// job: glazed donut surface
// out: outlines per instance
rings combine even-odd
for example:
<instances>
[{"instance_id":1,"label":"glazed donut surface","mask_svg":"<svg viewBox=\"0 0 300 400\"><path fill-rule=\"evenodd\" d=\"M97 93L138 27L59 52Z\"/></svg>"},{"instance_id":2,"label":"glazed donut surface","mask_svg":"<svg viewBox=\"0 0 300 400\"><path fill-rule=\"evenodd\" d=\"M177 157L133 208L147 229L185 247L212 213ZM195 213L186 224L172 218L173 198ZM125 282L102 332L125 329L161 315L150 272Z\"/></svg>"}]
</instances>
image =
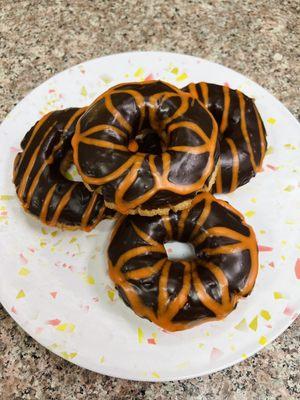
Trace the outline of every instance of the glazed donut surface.
<instances>
[{"instance_id":1,"label":"glazed donut surface","mask_svg":"<svg viewBox=\"0 0 300 400\"><path fill-rule=\"evenodd\" d=\"M226 86L222 86L209 83L202 82L198 83L192 83L182 89L201 101L213 115L217 122L219 127L220 141L220 161L215 184L211 192L220 193L232 192L238 187L244 185L262 169L262 164L267 147L265 127L253 100L238 90L233 90Z\"/></svg>"},{"instance_id":2,"label":"glazed donut surface","mask_svg":"<svg viewBox=\"0 0 300 400\"><path fill-rule=\"evenodd\" d=\"M126 214L138 212L148 216L153 209L158 214L167 213L170 208L183 208L187 206L186 201L190 202L198 190L208 190L212 184L211 180L219 154L217 125L214 119L201 103L188 94L167 83L159 81L144 82L120 84L110 89L95 100L78 122L72 142L74 150L74 161L84 182L94 188L100 187L107 206ZM142 137L159 136L154 149L145 145Z\"/></svg>"},{"instance_id":3,"label":"glazed donut surface","mask_svg":"<svg viewBox=\"0 0 300 400\"><path fill-rule=\"evenodd\" d=\"M39 218L44 223L51 226L58 226L68 229L80 229L88 231L97 225L103 218L114 215L112 210L107 210L101 194L95 192L91 193L82 182L74 182L69 180L62 174L61 166L71 150L71 141L77 121L86 109L70 108L63 110L50 112L38 121L27 133L21 143L22 151L17 154L14 165L14 174L13 181L16 187L17 195L25 210Z\"/></svg>"},{"instance_id":4,"label":"glazed donut surface","mask_svg":"<svg viewBox=\"0 0 300 400\"><path fill-rule=\"evenodd\" d=\"M246 296L250 293L254 285L258 269L258 256L256 239L252 228L245 223L243 216L226 202L218 200L206 192L198 195L193 201L191 207L180 212L170 212L168 216L159 216L144 218L138 215L123 217L119 219L113 232L108 250L109 274L124 302L138 315L151 321L169 331L185 330L204 321L223 318L235 308L239 298ZM195 251L195 258L186 260L168 260L164 244L170 241L177 241L193 244Z\"/></svg>"}]
</instances>

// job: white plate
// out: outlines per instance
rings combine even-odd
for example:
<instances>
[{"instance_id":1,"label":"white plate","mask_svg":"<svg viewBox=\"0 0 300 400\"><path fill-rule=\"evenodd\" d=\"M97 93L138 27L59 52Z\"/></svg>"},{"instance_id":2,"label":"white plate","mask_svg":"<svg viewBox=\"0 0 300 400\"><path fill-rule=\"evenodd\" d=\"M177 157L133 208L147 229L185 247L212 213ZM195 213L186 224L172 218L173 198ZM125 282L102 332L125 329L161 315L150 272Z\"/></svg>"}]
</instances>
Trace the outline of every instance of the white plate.
<instances>
[{"instance_id":1,"label":"white plate","mask_svg":"<svg viewBox=\"0 0 300 400\"><path fill-rule=\"evenodd\" d=\"M300 201L299 194L300 152L300 135L298 123L285 107L265 90L245 77L225 67L194 57L170 53L147 52L119 54L92 60L69 69L48 80L23 99L6 118L0 129L0 243L1 249L0 280L0 300L10 314L24 330L44 346L75 364L103 374L130 379L158 381L180 379L204 375L232 365L250 356L274 339L290 325L300 308ZM43 227L38 221L23 213L11 182L13 160L19 147L20 140L37 119L50 110L72 106L82 106L88 104L98 95L109 87L124 81L142 80L148 78L165 80L181 87L192 81L207 81L222 84L226 82L233 88L238 88L255 99L267 128L269 148L264 164L264 171L245 186L227 196L222 196L246 215L247 220L255 229L260 247L260 270L254 291L223 321L208 323L187 331L169 334L162 331L153 324L134 315L119 298L107 276L105 250L112 222L104 221L92 233L62 231Z\"/></svg>"}]
</instances>

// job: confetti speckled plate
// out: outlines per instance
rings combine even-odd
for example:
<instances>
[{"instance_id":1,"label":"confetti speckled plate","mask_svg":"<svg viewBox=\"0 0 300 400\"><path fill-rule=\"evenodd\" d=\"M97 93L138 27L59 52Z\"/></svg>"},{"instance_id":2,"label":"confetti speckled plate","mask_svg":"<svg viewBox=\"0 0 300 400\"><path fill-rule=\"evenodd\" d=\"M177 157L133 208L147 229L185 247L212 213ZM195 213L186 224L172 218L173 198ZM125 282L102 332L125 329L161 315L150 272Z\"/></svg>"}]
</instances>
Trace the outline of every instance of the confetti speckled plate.
<instances>
[{"instance_id":1,"label":"confetti speckled plate","mask_svg":"<svg viewBox=\"0 0 300 400\"><path fill-rule=\"evenodd\" d=\"M0 128L0 241L1 261L0 300L9 313L26 332L51 351L78 365L107 375L139 380L172 380L198 376L216 371L234 364L254 354L284 331L296 317L300 307L300 133L298 123L285 107L265 90L245 77L227 68L198 58L170 53L147 52L143 53L127 53L95 59L71 68L53 77L32 92L13 109ZM239 303L237 308L225 320L205 324L187 331L170 334L162 331L153 324L134 315L120 300L107 275L105 250L113 222L105 221L90 233L61 231L45 227L22 211L11 182L13 160L19 147L20 140L37 119L50 110L73 106L86 106L100 93L119 82L145 79L163 79L181 87L192 81L204 80L221 84L227 83L255 98L267 129L269 146L262 173L245 186L226 196L221 196L246 215L247 222L253 226L257 235L260 253L260 270L255 288L250 296Z\"/></svg>"}]
</instances>

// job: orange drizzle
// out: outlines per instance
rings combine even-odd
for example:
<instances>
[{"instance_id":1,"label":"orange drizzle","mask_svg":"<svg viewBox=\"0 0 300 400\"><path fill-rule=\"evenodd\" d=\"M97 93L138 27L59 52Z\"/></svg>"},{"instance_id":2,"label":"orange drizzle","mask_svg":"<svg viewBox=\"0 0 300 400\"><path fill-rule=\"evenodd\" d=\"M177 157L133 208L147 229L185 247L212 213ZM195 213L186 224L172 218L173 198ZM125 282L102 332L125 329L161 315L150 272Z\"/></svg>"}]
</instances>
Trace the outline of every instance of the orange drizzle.
<instances>
[{"instance_id":1,"label":"orange drizzle","mask_svg":"<svg viewBox=\"0 0 300 400\"><path fill-rule=\"evenodd\" d=\"M209 102L208 87L207 83L203 82L200 82L200 86L203 99L203 100L205 107L208 107Z\"/></svg>"},{"instance_id":2,"label":"orange drizzle","mask_svg":"<svg viewBox=\"0 0 300 400\"><path fill-rule=\"evenodd\" d=\"M242 93L237 90L236 92L238 96L240 104L241 116L241 130L244 138L247 145L248 151L250 156L250 160L254 171L257 171L257 166L254 159L253 150L251 145L251 141L247 129L245 113L245 102L243 93Z\"/></svg>"},{"instance_id":3,"label":"orange drizzle","mask_svg":"<svg viewBox=\"0 0 300 400\"><path fill-rule=\"evenodd\" d=\"M228 86L223 86L224 100L223 110L221 123L220 128L220 132L222 135L227 128L228 124L229 111L230 105L230 90Z\"/></svg>"},{"instance_id":4,"label":"orange drizzle","mask_svg":"<svg viewBox=\"0 0 300 400\"><path fill-rule=\"evenodd\" d=\"M234 142L231 138L225 138L230 148L232 155L232 179L230 189L230 191L234 191L237 188L238 184L238 180L239 162L238 151L236 146Z\"/></svg>"}]
</instances>

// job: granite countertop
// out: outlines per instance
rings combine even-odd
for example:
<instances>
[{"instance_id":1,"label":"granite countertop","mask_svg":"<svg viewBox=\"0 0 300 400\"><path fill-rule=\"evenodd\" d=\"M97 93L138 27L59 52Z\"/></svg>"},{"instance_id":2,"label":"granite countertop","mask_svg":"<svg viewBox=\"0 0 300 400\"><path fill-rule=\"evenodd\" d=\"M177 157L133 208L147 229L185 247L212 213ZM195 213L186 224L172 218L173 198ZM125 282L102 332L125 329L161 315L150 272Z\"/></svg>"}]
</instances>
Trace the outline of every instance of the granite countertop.
<instances>
[{"instance_id":1,"label":"granite countertop","mask_svg":"<svg viewBox=\"0 0 300 400\"><path fill-rule=\"evenodd\" d=\"M0 36L1 65L0 74L0 120L4 119L7 113L32 89L56 73L85 60L118 52L136 50L163 50L196 55L226 65L248 76L269 90L289 108L294 115L299 116L299 58L299 24L297 20L300 10L299 3L289 0L250 0L246 2L239 0L194 1L132 0L114 1L58 0L50 2L46 0L19 1L0 0L0 24L2 32ZM0 306L0 399L11 399L154 399L297 399L300 395L299 317L286 332L256 355L237 365L209 376L180 382L158 383L131 382L95 374L71 364L49 352L24 333Z\"/></svg>"}]
</instances>

